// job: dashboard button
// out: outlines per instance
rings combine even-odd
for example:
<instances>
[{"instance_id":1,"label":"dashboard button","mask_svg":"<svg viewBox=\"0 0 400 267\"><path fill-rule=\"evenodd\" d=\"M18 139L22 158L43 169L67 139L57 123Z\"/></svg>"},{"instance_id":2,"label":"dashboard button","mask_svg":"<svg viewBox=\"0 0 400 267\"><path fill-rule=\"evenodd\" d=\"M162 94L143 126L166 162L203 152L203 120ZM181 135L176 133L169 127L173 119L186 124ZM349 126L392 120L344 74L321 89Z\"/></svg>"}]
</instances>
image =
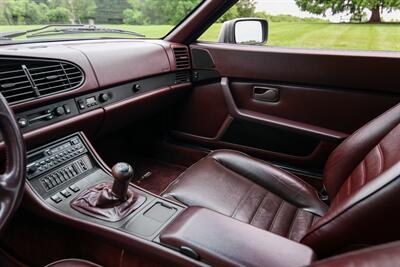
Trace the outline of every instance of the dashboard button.
<instances>
[{"instance_id":1,"label":"dashboard button","mask_svg":"<svg viewBox=\"0 0 400 267\"><path fill-rule=\"evenodd\" d=\"M85 102L82 100L78 100L78 105L80 109L85 109L86 107Z\"/></svg>"},{"instance_id":2,"label":"dashboard button","mask_svg":"<svg viewBox=\"0 0 400 267\"><path fill-rule=\"evenodd\" d=\"M103 93L101 94L100 94L99 98L101 102L106 102L111 99L110 98L110 97L108 93Z\"/></svg>"},{"instance_id":3,"label":"dashboard button","mask_svg":"<svg viewBox=\"0 0 400 267\"><path fill-rule=\"evenodd\" d=\"M72 185L68 188L74 192L77 192L81 189L75 184L73 185Z\"/></svg>"},{"instance_id":4,"label":"dashboard button","mask_svg":"<svg viewBox=\"0 0 400 267\"><path fill-rule=\"evenodd\" d=\"M62 195L66 198L69 198L67 197L71 196L71 192L69 192L69 191L65 189L66 190L63 190L59 193Z\"/></svg>"},{"instance_id":5,"label":"dashboard button","mask_svg":"<svg viewBox=\"0 0 400 267\"><path fill-rule=\"evenodd\" d=\"M24 118L20 118L19 120L18 118L18 125L22 128L26 127L28 124L28 120Z\"/></svg>"},{"instance_id":6,"label":"dashboard button","mask_svg":"<svg viewBox=\"0 0 400 267\"><path fill-rule=\"evenodd\" d=\"M62 198L58 195L54 195L50 198L56 203L58 203L62 201Z\"/></svg>"},{"instance_id":7,"label":"dashboard button","mask_svg":"<svg viewBox=\"0 0 400 267\"><path fill-rule=\"evenodd\" d=\"M71 112L71 110L69 106L68 105L64 105L63 107L65 111L66 114L70 114Z\"/></svg>"},{"instance_id":8,"label":"dashboard button","mask_svg":"<svg viewBox=\"0 0 400 267\"><path fill-rule=\"evenodd\" d=\"M141 85L139 84L134 84L132 89L134 89L132 90L136 93L140 91L141 89Z\"/></svg>"},{"instance_id":9,"label":"dashboard button","mask_svg":"<svg viewBox=\"0 0 400 267\"><path fill-rule=\"evenodd\" d=\"M27 172L28 174L32 174L36 172L37 168L36 164L31 164L33 165L29 165L27 168Z\"/></svg>"},{"instance_id":10,"label":"dashboard button","mask_svg":"<svg viewBox=\"0 0 400 267\"><path fill-rule=\"evenodd\" d=\"M57 116L61 116L65 114L65 111L63 107L59 107L55 108L54 112Z\"/></svg>"}]
</instances>

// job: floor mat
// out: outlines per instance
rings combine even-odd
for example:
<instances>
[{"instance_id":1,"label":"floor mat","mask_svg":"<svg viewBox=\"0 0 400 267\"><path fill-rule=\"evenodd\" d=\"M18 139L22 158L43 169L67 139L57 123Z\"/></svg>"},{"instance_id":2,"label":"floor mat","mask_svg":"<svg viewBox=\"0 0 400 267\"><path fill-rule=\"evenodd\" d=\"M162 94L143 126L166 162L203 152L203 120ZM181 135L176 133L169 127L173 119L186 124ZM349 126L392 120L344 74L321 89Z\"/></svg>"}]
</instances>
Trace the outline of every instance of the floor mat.
<instances>
[{"instance_id":1,"label":"floor mat","mask_svg":"<svg viewBox=\"0 0 400 267\"><path fill-rule=\"evenodd\" d=\"M119 162L126 162L133 166L135 173L134 181L135 180L135 184L155 194L159 194L173 181L183 172L185 171L186 167L181 166L168 163L147 157L139 155L131 155L127 156L121 155L117 158ZM106 160L107 164L111 167L116 163L116 160Z\"/></svg>"},{"instance_id":2,"label":"floor mat","mask_svg":"<svg viewBox=\"0 0 400 267\"><path fill-rule=\"evenodd\" d=\"M147 158L140 157L136 157L128 162L135 168L135 184L155 194L159 194L173 181L185 170L185 167L175 165Z\"/></svg>"}]
</instances>

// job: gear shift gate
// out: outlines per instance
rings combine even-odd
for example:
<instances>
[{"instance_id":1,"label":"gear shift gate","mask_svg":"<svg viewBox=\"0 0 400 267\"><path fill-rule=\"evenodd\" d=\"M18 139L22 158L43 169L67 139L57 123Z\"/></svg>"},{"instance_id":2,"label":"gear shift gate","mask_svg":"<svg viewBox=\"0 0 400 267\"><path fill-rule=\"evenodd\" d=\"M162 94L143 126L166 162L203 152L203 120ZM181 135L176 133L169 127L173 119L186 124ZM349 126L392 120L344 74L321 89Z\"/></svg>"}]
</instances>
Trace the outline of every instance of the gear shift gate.
<instances>
[{"instance_id":1,"label":"gear shift gate","mask_svg":"<svg viewBox=\"0 0 400 267\"><path fill-rule=\"evenodd\" d=\"M129 184L134 176L133 168L128 163L118 163L112 168L112 172L114 179L114 183L102 183L86 190L77 196L71 203L71 207L80 212L87 215L100 219L112 222L118 221L124 218L139 207L146 201L147 198L135 192Z\"/></svg>"},{"instance_id":2,"label":"gear shift gate","mask_svg":"<svg viewBox=\"0 0 400 267\"><path fill-rule=\"evenodd\" d=\"M121 220L137 209L146 201L146 197L142 196L135 192L129 187L126 200L121 200L112 193L112 184L108 183L102 183L86 190L76 197L71 203L71 207L80 212L89 216L90 216L107 221L114 222Z\"/></svg>"}]
</instances>

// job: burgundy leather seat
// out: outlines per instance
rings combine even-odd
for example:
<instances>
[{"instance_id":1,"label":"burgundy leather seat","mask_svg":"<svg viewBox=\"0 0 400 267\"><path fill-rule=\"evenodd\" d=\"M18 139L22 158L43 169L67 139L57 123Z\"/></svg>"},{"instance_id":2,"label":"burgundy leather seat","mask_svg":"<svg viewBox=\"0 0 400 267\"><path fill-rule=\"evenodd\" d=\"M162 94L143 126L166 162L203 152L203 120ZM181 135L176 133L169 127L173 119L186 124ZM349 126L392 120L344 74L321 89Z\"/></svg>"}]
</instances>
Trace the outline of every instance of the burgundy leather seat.
<instances>
[{"instance_id":1,"label":"burgundy leather seat","mask_svg":"<svg viewBox=\"0 0 400 267\"><path fill-rule=\"evenodd\" d=\"M267 163L238 152L226 150L215 151L191 167L167 188L164 196L191 206L202 206L266 230L309 245L320 255L330 255L337 251L351 247L389 242L400 238L400 217L398 212L400 207L400 162L400 105L397 105L357 131L338 146L330 156L325 166L323 183L331 201L329 208L320 200L316 191L299 178Z\"/></svg>"},{"instance_id":2,"label":"burgundy leather seat","mask_svg":"<svg viewBox=\"0 0 400 267\"><path fill-rule=\"evenodd\" d=\"M85 260L77 259L63 259L46 265L46 267L101 267L101 266L91 262Z\"/></svg>"},{"instance_id":3,"label":"burgundy leather seat","mask_svg":"<svg viewBox=\"0 0 400 267\"><path fill-rule=\"evenodd\" d=\"M389 267L398 266L400 261L400 242L394 242L392 243L386 244L372 247L348 253L343 254L323 260L315 262L308 267Z\"/></svg>"}]
</instances>

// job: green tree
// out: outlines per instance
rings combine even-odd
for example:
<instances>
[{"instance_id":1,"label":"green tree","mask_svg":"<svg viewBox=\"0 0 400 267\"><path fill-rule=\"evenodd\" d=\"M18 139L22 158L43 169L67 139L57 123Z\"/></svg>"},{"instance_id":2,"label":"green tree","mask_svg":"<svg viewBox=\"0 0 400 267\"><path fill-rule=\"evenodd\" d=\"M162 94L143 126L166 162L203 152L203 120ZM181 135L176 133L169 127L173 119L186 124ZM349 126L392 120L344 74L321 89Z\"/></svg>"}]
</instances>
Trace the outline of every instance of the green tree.
<instances>
[{"instance_id":1,"label":"green tree","mask_svg":"<svg viewBox=\"0 0 400 267\"><path fill-rule=\"evenodd\" d=\"M368 22L375 23L379 23L382 21L381 16L382 12L385 10L390 12L397 9L400 9L400 0L295 0L297 5L304 11L307 11L316 14L325 15L329 11L335 14L342 13L346 13L351 14L353 20L361 21L364 16L365 18L365 10L371 10L371 15Z\"/></svg>"},{"instance_id":2,"label":"green tree","mask_svg":"<svg viewBox=\"0 0 400 267\"><path fill-rule=\"evenodd\" d=\"M131 8L127 9L123 12L125 22L133 23L138 24L156 24L160 25L165 24L177 24L185 17L187 13L194 9L200 2L200 0L167 0L169 1L161 0L128 0L129 5L130 3Z\"/></svg>"},{"instance_id":3,"label":"green tree","mask_svg":"<svg viewBox=\"0 0 400 267\"><path fill-rule=\"evenodd\" d=\"M50 23L55 24L57 24L68 23L71 15L69 10L63 7L56 7L52 9L51 9L47 12L47 16Z\"/></svg>"},{"instance_id":4,"label":"green tree","mask_svg":"<svg viewBox=\"0 0 400 267\"><path fill-rule=\"evenodd\" d=\"M42 3L37 3L30 0L6 0L4 3L4 14L9 24L21 24L25 23L28 24L38 24L47 23L48 20L47 15L48 8L46 4Z\"/></svg>"},{"instance_id":5,"label":"green tree","mask_svg":"<svg viewBox=\"0 0 400 267\"><path fill-rule=\"evenodd\" d=\"M233 6L219 18L217 22L221 23L227 21L238 18L240 17L238 12L238 8L237 5L235 5Z\"/></svg>"},{"instance_id":6,"label":"green tree","mask_svg":"<svg viewBox=\"0 0 400 267\"><path fill-rule=\"evenodd\" d=\"M123 21L125 24L129 24L140 25L145 24L145 23L142 11L131 9L127 9L123 11Z\"/></svg>"},{"instance_id":7,"label":"green tree","mask_svg":"<svg viewBox=\"0 0 400 267\"><path fill-rule=\"evenodd\" d=\"M223 22L234 19L238 18L251 17L255 16L256 12L256 1L254 0L239 0L236 4L229 9L225 14L218 19L218 22Z\"/></svg>"},{"instance_id":8,"label":"green tree","mask_svg":"<svg viewBox=\"0 0 400 267\"><path fill-rule=\"evenodd\" d=\"M88 18L92 18L95 16L97 8L95 1L96 0L48 0L48 4L51 9L57 8L58 7L62 7L68 10L70 14L70 19L71 23L81 23L88 19Z\"/></svg>"},{"instance_id":9,"label":"green tree","mask_svg":"<svg viewBox=\"0 0 400 267\"><path fill-rule=\"evenodd\" d=\"M254 16L256 9L256 0L239 0L237 3L238 15L241 17L250 17Z\"/></svg>"}]
</instances>

